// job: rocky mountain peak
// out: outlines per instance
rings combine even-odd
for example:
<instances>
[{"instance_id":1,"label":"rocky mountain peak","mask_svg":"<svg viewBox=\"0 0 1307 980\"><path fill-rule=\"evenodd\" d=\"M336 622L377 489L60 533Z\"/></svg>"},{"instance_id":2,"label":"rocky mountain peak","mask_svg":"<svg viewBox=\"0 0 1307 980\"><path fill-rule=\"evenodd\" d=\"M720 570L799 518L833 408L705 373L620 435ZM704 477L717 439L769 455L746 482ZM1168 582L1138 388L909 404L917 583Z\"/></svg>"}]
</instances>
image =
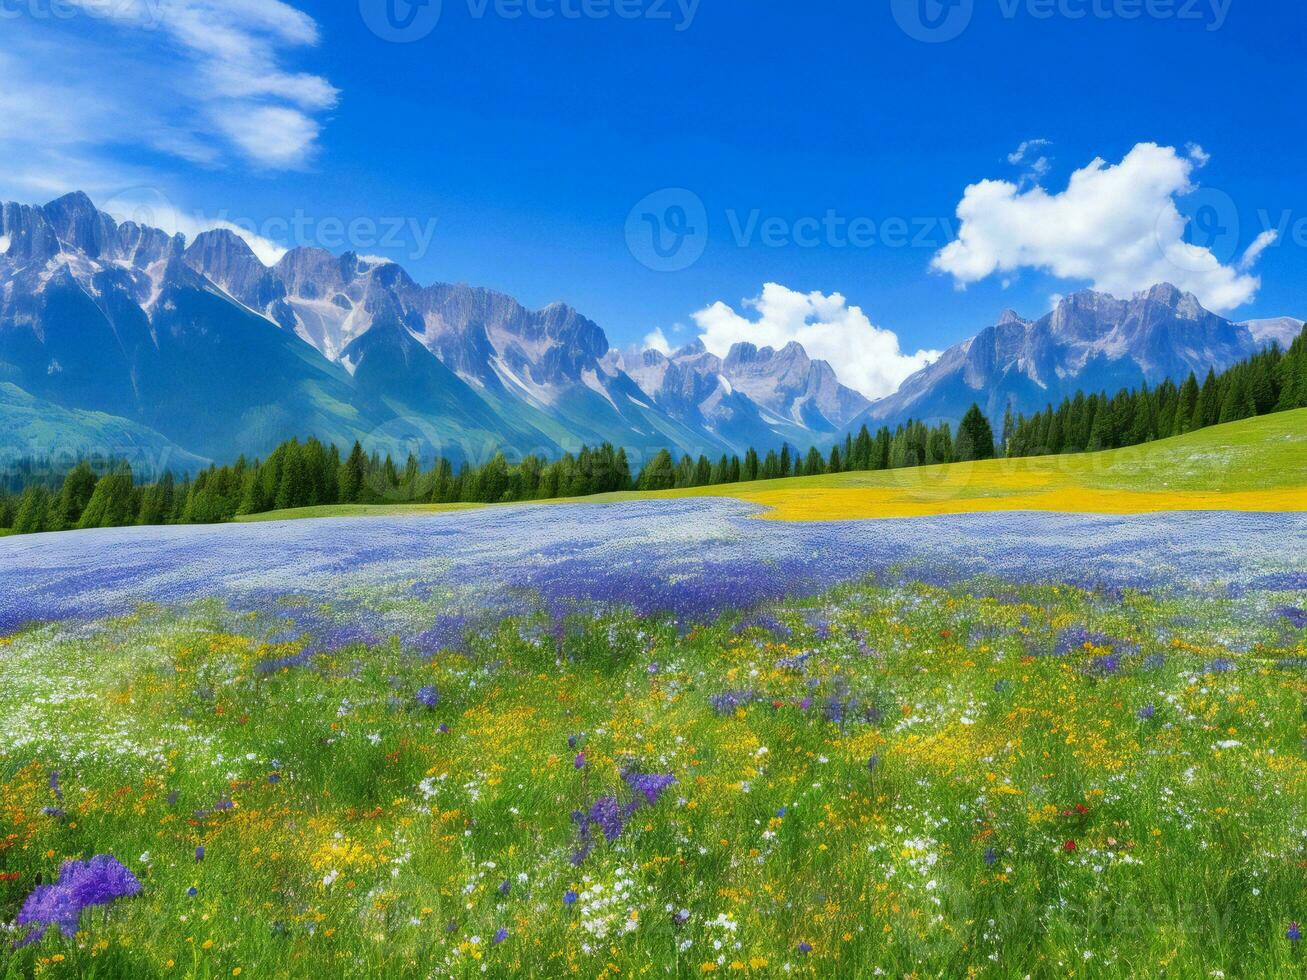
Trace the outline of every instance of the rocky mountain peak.
<instances>
[{"instance_id":1,"label":"rocky mountain peak","mask_svg":"<svg viewBox=\"0 0 1307 980\"><path fill-rule=\"evenodd\" d=\"M81 192L75 192L63 196L43 206L41 211L59 239L90 258L113 257L117 243L117 225L111 217L99 211L87 195Z\"/></svg>"}]
</instances>

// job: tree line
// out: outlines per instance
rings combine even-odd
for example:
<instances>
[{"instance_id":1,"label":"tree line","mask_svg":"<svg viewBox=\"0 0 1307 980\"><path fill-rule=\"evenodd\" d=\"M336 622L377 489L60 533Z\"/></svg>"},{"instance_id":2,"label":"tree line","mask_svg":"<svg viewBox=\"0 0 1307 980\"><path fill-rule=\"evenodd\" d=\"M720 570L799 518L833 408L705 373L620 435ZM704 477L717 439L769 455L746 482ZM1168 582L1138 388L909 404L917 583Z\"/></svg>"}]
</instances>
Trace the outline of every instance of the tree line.
<instances>
[{"instance_id":1,"label":"tree line","mask_svg":"<svg viewBox=\"0 0 1307 980\"><path fill-rule=\"evenodd\" d=\"M324 505L396 503L503 503L582 497L622 491L683 489L855 471L877 471L974 460L1104 450L1134 445L1256 415L1307 407L1307 328L1284 353L1275 346L1199 383L1192 373L1184 382L1122 390L1115 395L1080 393L1033 415L1007 413L999 441L979 405L971 405L955 432L948 423L931 426L917 420L871 432L866 425L825 452L813 447L804 454L790 446L711 459L661 451L634 474L625 450L606 444L550 460L532 454L512 463L502 451L482 466L454 465L444 457L425 469L411 454L401 467L388 455L368 454L357 441L347 455L315 438L289 440L264 459L212 467L178 480L170 472L153 482L138 484L129 466L102 459L81 461L56 482L39 476L44 468L28 460L0 476L0 529L20 533L135 525L224 523L240 516Z\"/></svg>"},{"instance_id":2,"label":"tree line","mask_svg":"<svg viewBox=\"0 0 1307 980\"><path fill-rule=\"evenodd\" d=\"M1153 388L1123 389L1115 395L1079 393L1032 415L1013 415L1009 409L1004 421L1002 439L1007 456L1020 457L1109 450L1177 436L1210 426L1307 406L1307 328L1284 353L1275 345L1218 374L1210 369L1201 384L1192 372L1180 385L1168 380Z\"/></svg>"}]
</instances>

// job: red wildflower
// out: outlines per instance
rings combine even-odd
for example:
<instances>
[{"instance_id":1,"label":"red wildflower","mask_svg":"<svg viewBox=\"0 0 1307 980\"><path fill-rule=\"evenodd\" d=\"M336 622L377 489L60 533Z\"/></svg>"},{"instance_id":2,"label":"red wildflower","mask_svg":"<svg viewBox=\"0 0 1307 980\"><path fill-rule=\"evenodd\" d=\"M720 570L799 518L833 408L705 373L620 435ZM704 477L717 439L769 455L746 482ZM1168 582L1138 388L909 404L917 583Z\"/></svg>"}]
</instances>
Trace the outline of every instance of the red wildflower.
<instances>
[{"instance_id":1,"label":"red wildflower","mask_svg":"<svg viewBox=\"0 0 1307 980\"><path fill-rule=\"evenodd\" d=\"M1063 846L1063 850L1069 853L1073 852L1077 850L1077 846L1074 840L1067 840Z\"/></svg>"}]
</instances>

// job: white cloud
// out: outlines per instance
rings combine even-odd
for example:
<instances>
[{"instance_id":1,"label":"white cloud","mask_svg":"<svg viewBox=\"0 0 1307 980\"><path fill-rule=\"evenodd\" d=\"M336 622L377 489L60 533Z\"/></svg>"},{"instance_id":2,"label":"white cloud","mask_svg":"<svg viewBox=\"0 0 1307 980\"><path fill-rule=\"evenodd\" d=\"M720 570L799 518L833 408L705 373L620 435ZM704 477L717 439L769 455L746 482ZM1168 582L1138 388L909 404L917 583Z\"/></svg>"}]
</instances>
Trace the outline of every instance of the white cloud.
<instances>
[{"instance_id":1,"label":"white cloud","mask_svg":"<svg viewBox=\"0 0 1307 980\"><path fill-rule=\"evenodd\" d=\"M1031 139L1021 143L1017 149L1008 155L1008 162L1015 166L1024 165L1026 171L1021 178L1022 186L1037 182L1046 176L1051 169L1051 162L1047 156L1037 152L1044 147L1051 146L1051 141L1044 139Z\"/></svg>"},{"instance_id":2,"label":"white cloud","mask_svg":"<svg viewBox=\"0 0 1307 980\"><path fill-rule=\"evenodd\" d=\"M1065 191L1051 194L1038 185L1025 190L1009 181L985 180L967 187L956 211L960 221L958 238L935 255L931 268L952 275L960 288L998 273L1007 275L1028 267L1045 271L1059 278L1091 281L1095 288L1117 295L1128 295L1163 281L1195 294L1206 307L1224 313L1253 300L1261 281L1247 270L1268 243L1254 244L1247 257L1248 266L1227 267L1209 250L1184 241L1187 220L1178 209L1176 200L1198 189L1191 176L1205 155L1197 146L1184 156L1173 148L1147 143L1135 146L1118 165L1097 159L1072 175Z\"/></svg>"},{"instance_id":3,"label":"white cloud","mask_svg":"<svg viewBox=\"0 0 1307 980\"><path fill-rule=\"evenodd\" d=\"M1022 142L1016 150L1008 155L1008 162L1014 165L1018 165L1026 161L1028 155L1037 150L1043 147L1051 145L1050 141L1046 139L1033 139Z\"/></svg>"},{"instance_id":4,"label":"white cloud","mask_svg":"<svg viewBox=\"0 0 1307 980\"><path fill-rule=\"evenodd\" d=\"M123 146L210 166L241 163L268 170L302 169L315 155L322 115L336 105L339 92L322 76L286 70L283 62L293 53L319 43L318 27L310 16L280 0L63 0L61 16L4 18L5 44L0 60L0 157L27 162L29 174L6 175L8 185L32 184L44 173L46 183L96 169L125 169L119 149Z\"/></svg>"},{"instance_id":5,"label":"white cloud","mask_svg":"<svg viewBox=\"0 0 1307 980\"><path fill-rule=\"evenodd\" d=\"M253 227L221 218L211 218L199 212L187 212L174 206L173 202L154 187L142 186L127 189L95 202L98 207L120 222L131 222L160 229L171 235L181 234L190 242L203 232L220 229L230 231L244 240L264 265L275 265L289 249L255 231Z\"/></svg>"},{"instance_id":6,"label":"white cloud","mask_svg":"<svg viewBox=\"0 0 1307 980\"><path fill-rule=\"evenodd\" d=\"M1205 167L1211 159L1209 155L1200 144L1189 142L1185 146L1186 153L1194 162L1200 168Z\"/></svg>"},{"instance_id":7,"label":"white cloud","mask_svg":"<svg viewBox=\"0 0 1307 980\"><path fill-rule=\"evenodd\" d=\"M645 337L642 343L643 349L651 349L663 354L668 355L672 353L672 347L662 328L657 327Z\"/></svg>"},{"instance_id":8,"label":"white cloud","mask_svg":"<svg viewBox=\"0 0 1307 980\"><path fill-rule=\"evenodd\" d=\"M706 349L723 358L732 346L740 341L779 349L791 341L799 342L813 358L829 361L843 383L874 399L894 392L906 378L938 358L939 351L922 351L909 355L902 352L897 335L873 325L861 308L849 305L841 294L801 293L772 282L766 284L760 297L743 301L743 308L757 313L755 318L738 312L722 301L692 314Z\"/></svg>"},{"instance_id":9,"label":"white cloud","mask_svg":"<svg viewBox=\"0 0 1307 980\"><path fill-rule=\"evenodd\" d=\"M1261 233L1249 247L1241 258L1239 264L1240 270L1246 271L1251 270L1264 251L1278 241L1279 235L1276 230L1268 230Z\"/></svg>"}]
</instances>

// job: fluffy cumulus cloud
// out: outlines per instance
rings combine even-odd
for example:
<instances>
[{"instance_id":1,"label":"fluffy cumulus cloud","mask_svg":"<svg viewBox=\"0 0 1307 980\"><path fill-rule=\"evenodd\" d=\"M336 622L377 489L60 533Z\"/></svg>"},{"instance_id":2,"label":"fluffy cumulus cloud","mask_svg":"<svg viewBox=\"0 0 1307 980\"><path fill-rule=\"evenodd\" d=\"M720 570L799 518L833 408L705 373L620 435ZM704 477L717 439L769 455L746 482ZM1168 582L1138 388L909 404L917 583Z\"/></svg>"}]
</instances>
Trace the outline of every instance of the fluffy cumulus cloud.
<instances>
[{"instance_id":1,"label":"fluffy cumulus cloud","mask_svg":"<svg viewBox=\"0 0 1307 980\"><path fill-rule=\"evenodd\" d=\"M803 293L769 282L760 296L743 302L743 313L720 301L692 315L707 349L723 358L734 344L742 342L780 348L793 341L801 344L811 357L829 361L843 383L874 399L894 392L906 378L939 357L937 351L902 352L898 337L892 332L875 326L859 306L851 306L841 294Z\"/></svg>"},{"instance_id":2,"label":"fluffy cumulus cloud","mask_svg":"<svg viewBox=\"0 0 1307 980\"><path fill-rule=\"evenodd\" d=\"M1224 264L1210 249L1185 241L1188 220L1179 209L1178 200L1196 191L1195 173L1208 159L1202 148L1194 145L1182 154L1174 148L1148 143L1135 146L1117 165L1098 159L1072 174L1066 189L1053 194L1038 185L1025 189L1009 181L985 180L967 187L958 208L959 236L933 258L933 269L951 275L959 286L1029 268L1041 270L1063 279L1090 281L1096 289L1124 296L1166 281L1194 294L1213 311L1227 312L1253 300L1261 282L1251 271L1254 261L1275 239L1262 235L1236 264Z\"/></svg>"},{"instance_id":3,"label":"fluffy cumulus cloud","mask_svg":"<svg viewBox=\"0 0 1307 980\"><path fill-rule=\"evenodd\" d=\"M288 61L319 44L319 30L313 18L282 0L64 0L60 5L30 5L60 13L38 16L23 4L2 21L5 41L0 56L0 156L10 162L0 180L0 192L27 198L74 188L111 193L124 185L162 180L160 169L166 159L209 167L236 166L271 171L302 168L314 158L324 115L335 106L339 93L323 76L289 69Z\"/></svg>"}]
</instances>

